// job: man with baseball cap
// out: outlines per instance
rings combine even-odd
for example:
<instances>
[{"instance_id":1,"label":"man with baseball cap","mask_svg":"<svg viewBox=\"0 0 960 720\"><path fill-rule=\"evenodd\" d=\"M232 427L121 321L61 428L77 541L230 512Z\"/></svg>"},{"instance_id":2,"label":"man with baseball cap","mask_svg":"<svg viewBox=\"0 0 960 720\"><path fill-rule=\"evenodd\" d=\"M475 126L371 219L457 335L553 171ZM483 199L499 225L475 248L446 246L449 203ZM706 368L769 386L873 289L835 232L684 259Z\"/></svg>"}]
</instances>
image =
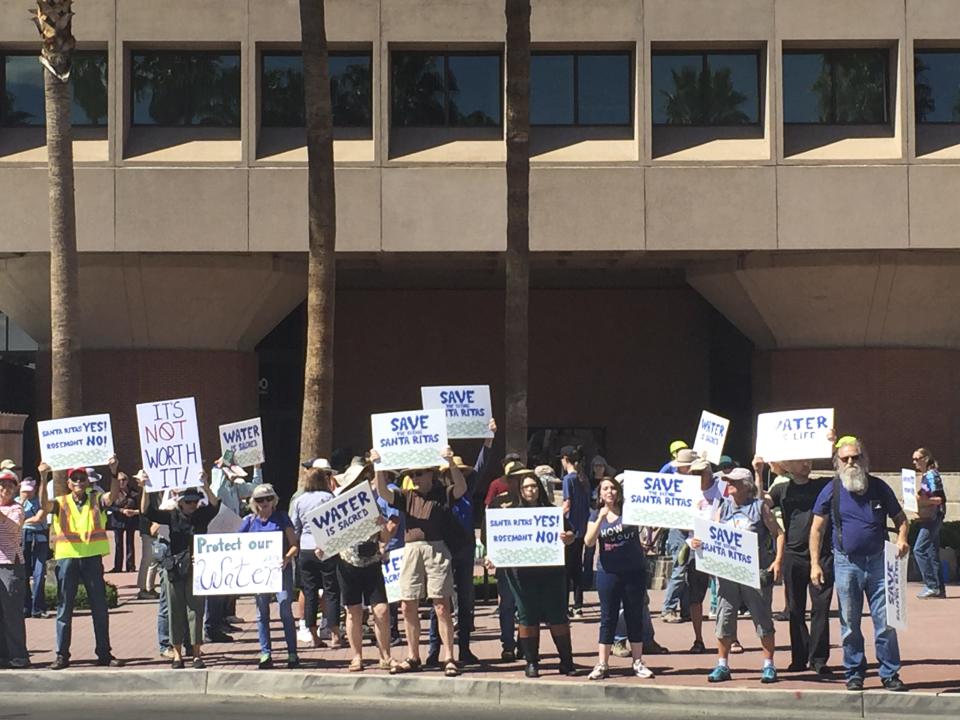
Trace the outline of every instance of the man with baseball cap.
<instances>
[{"instance_id":1,"label":"man with baseball cap","mask_svg":"<svg viewBox=\"0 0 960 720\"><path fill-rule=\"evenodd\" d=\"M682 530L670 529L668 533L665 549L673 558L673 568L664 595L664 599L661 614L661 620L668 623L680 623L689 617L688 596L686 581L686 565L678 562L678 556L684 546L686 534ZM695 456L693 452L683 440L675 440L669 444L670 459L660 469L660 474L672 474L678 472L677 458L679 453L684 452L684 460L688 466L691 461L688 456Z\"/></svg>"}]
</instances>

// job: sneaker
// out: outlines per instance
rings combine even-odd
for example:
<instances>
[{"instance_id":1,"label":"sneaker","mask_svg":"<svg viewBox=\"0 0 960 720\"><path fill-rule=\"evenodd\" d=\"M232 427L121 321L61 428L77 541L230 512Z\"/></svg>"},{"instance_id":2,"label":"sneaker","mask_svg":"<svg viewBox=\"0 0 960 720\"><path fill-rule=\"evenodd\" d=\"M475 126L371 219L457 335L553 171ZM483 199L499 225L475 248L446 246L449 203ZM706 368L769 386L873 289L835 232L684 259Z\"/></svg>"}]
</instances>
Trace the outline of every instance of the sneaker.
<instances>
[{"instance_id":1,"label":"sneaker","mask_svg":"<svg viewBox=\"0 0 960 720\"><path fill-rule=\"evenodd\" d=\"M102 667L122 667L124 663L111 655L103 658L98 659L96 665Z\"/></svg>"},{"instance_id":2,"label":"sneaker","mask_svg":"<svg viewBox=\"0 0 960 720\"><path fill-rule=\"evenodd\" d=\"M934 598L939 596L939 590L924 587L916 596L919 599L923 599Z\"/></svg>"},{"instance_id":3,"label":"sneaker","mask_svg":"<svg viewBox=\"0 0 960 720\"><path fill-rule=\"evenodd\" d=\"M57 655L54 660L49 667L52 670L60 670L68 668L70 664L69 659L68 659L61 655Z\"/></svg>"},{"instance_id":4,"label":"sneaker","mask_svg":"<svg viewBox=\"0 0 960 720\"><path fill-rule=\"evenodd\" d=\"M646 667L640 659L638 659L633 661L633 671L636 677L644 679L653 678L655 673Z\"/></svg>"},{"instance_id":5,"label":"sneaker","mask_svg":"<svg viewBox=\"0 0 960 720\"><path fill-rule=\"evenodd\" d=\"M172 648L166 648L160 652L160 657L171 660L175 657L174 652Z\"/></svg>"},{"instance_id":6,"label":"sneaker","mask_svg":"<svg viewBox=\"0 0 960 720\"><path fill-rule=\"evenodd\" d=\"M862 691L864 688L864 682L862 677L854 676L849 678L846 682L846 689L849 691Z\"/></svg>"},{"instance_id":7,"label":"sneaker","mask_svg":"<svg viewBox=\"0 0 960 720\"><path fill-rule=\"evenodd\" d=\"M651 641L643 643L642 650L643 655L658 654L669 654L669 649L661 645L653 639Z\"/></svg>"},{"instance_id":8,"label":"sneaker","mask_svg":"<svg viewBox=\"0 0 960 720\"><path fill-rule=\"evenodd\" d=\"M303 628L297 631L297 640L299 644L305 646L309 646L313 644L313 637L309 630L305 628Z\"/></svg>"},{"instance_id":9,"label":"sneaker","mask_svg":"<svg viewBox=\"0 0 960 720\"><path fill-rule=\"evenodd\" d=\"M13 669L24 669L30 667L30 662L29 658L23 657L21 658L14 658L9 661L9 667Z\"/></svg>"},{"instance_id":10,"label":"sneaker","mask_svg":"<svg viewBox=\"0 0 960 720\"><path fill-rule=\"evenodd\" d=\"M152 591L142 590L138 592L137 597L138 600L155 600L159 599L159 593Z\"/></svg>"},{"instance_id":11,"label":"sneaker","mask_svg":"<svg viewBox=\"0 0 960 720\"><path fill-rule=\"evenodd\" d=\"M611 652L614 656L623 658L632 656L631 650L627 647L627 641L624 639L614 641L611 650Z\"/></svg>"},{"instance_id":12,"label":"sneaker","mask_svg":"<svg viewBox=\"0 0 960 720\"><path fill-rule=\"evenodd\" d=\"M271 669L274 667L271 654L265 653L260 655L258 665L258 669L262 670Z\"/></svg>"},{"instance_id":13,"label":"sneaker","mask_svg":"<svg viewBox=\"0 0 960 720\"><path fill-rule=\"evenodd\" d=\"M888 678L883 678L882 681L883 687L889 691L894 692L906 692L908 688L899 677L898 673Z\"/></svg>"},{"instance_id":14,"label":"sneaker","mask_svg":"<svg viewBox=\"0 0 960 720\"><path fill-rule=\"evenodd\" d=\"M205 669L206 665L202 658L203 657L194 657L192 664L193 669Z\"/></svg>"},{"instance_id":15,"label":"sneaker","mask_svg":"<svg viewBox=\"0 0 960 720\"><path fill-rule=\"evenodd\" d=\"M596 680L605 679L609 677L609 669L607 665L601 664L597 664L589 674L587 679Z\"/></svg>"},{"instance_id":16,"label":"sneaker","mask_svg":"<svg viewBox=\"0 0 960 720\"><path fill-rule=\"evenodd\" d=\"M246 622L244 619L236 615L231 615L224 618L225 622L232 624L242 624Z\"/></svg>"},{"instance_id":17,"label":"sneaker","mask_svg":"<svg viewBox=\"0 0 960 720\"><path fill-rule=\"evenodd\" d=\"M583 612L582 608L576 607L574 608L573 608L571 617L574 618L583 618Z\"/></svg>"},{"instance_id":18,"label":"sneaker","mask_svg":"<svg viewBox=\"0 0 960 720\"><path fill-rule=\"evenodd\" d=\"M504 649L501 653L501 662L515 662L517 658L515 650L511 649Z\"/></svg>"},{"instance_id":19,"label":"sneaker","mask_svg":"<svg viewBox=\"0 0 960 720\"><path fill-rule=\"evenodd\" d=\"M675 611L668 611L661 614L661 621L673 624L682 623L683 621L679 613Z\"/></svg>"},{"instance_id":20,"label":"sneaker","mask_svg":"<svg viewBox=\"0 0 960 720\"><path fill-rule=\"evenodd\" d=\"M708 674L707 680L712 683L716 683L728 681L732 679L731 673L729 667L718 665Z\"/></svg>"},{"instance_id":21,"label":"sneaker","mask_svg":"<svg viewBox=\"0 0 960 720\"><path fill-rule=\"evenodd\" d=\"M288 653L287 658L287 669L296 669L301 667L301 663L299 657L296 653Z\"/></svg>"},{"instance_id":22,"label":"sneaker","mask_svg":"<svg viewBox=\"0 0 960 720\"><path fill-rule=\"evenodd\" d=\"M777 673L776 668L772 665L763 666L761 673L761 683L765 684L769 684L777 682Z\"/></svg>"}]
</instances>

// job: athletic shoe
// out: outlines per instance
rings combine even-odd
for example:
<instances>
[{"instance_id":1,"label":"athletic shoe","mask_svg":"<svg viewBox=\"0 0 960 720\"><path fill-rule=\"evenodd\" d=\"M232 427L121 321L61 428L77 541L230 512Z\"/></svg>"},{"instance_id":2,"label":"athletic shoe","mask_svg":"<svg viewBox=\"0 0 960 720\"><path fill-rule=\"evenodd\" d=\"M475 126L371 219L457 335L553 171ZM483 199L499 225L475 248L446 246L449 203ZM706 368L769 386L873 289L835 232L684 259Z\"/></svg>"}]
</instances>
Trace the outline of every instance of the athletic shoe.
<instances>
[{"instance_id":1,"label":"athletic shoe","mask_svg":"<svg viewBox=\"0 0 960 720\"><path fill-rule=\"evenodd\" d=\"M928 588L925 587L921 592L917 594L917 599L925 599L938 597L939 593L939 590Z\"/></svg>"},{"instance_id":2,"label":"athletic shoe","mask_svg":"<svg viewBox=\"0 0 960 720\"><path fill-rule=\"evenodd\" d=\"M511 649L504 649L501 653L501 662L515 662L517 658L515 650Z\"/></svg>"},{"instance_id":3,"label":"athletic shoe","mask_svg":"<svg viewBox=\"0 0 960 720\"><path fill-rule=\"evenodd\" d=\"M269 653L265 653L260 655L258 665L258 669L262 670L271 669L274 667L272 657Z\"/></svg>"},{"instance_id":4,"label":"athletic shoe","mask_svg":"<svg viewBox=\"0 0 960 720\"><path fill-rule=\"evenodd\" d=\"M24 669L30 667L30 662L29 658L23 657L21 658L14 658L9 661L9 667L13 669Z\"/></svg>"},{"instance_id":5,"label":"athletic shoe","mask_svg":"<svg viewBox=\"0 0 960 720\"><path fill-rule=\"evenodd\" d=\"M898 674L895 674L888 678L883 678L882 683L885 689L892 692L903 692L907 691L907 687L900 678Z\"/></svg>"},{"instance_id":6,"label":"athletic shoe","mask_svg":"<svg viewBox=\"0 0 960 720\"><path fill-rule=\"evenodd\" d=\"M614 641L611 650L611 652L614 656L623 658L631 656L631 651L627 646L627 641L624 639Z\"/></svg>"},{"instance_id":7,"label":"athletic shoe","mask_svg":"<svg viewBox=\"0 0 960 720\"><path fill-rule=\"evenodd\" d=\"M862 677L854 676L849 678L846 682L846 689L849 691L862 691L864 688L864 681Z\"/></svg>"},{"instance_id":8,"label":"athletic shoe","mask_svg":"<svg viewBox=\"0 0 960 720\"><path fill-rule=\"evenodd\" d=\"M708 675L708 681L712 683L716 683L728 681L732 679L731 673L728 667L726 666L717 665Z\"/></svg>"},{"instance_id":9,"label":"athletic shoe","mask_svg":"<svg viewBox=\"0 0 960 720\"><path fill-rule=\"evenodd\" d=\"M607 665L601 664L597 664L589 674L587 679L596 680L605 679L609 677L609 670Z\"/></svg>"},{"instance_id":10,"label":"athletic shoe","mask_svg":"<svg viewBox=\"0 0 960 720\"><path fill-rule=\"evenodd\" d=\"M308 629L307 630L305 627L297 631L297 638L298 644L305 646L312 646L313 641L313 637Z\"/></svg>"},{"instance_id":11,"label":"athletic shoe","mask_svg":"<svg viewBox=\"0 0 960 720\"><path fill-rule=\"evenodd\" d=\"M299 657L296 653L288 653L287 658L287 665L288 669L296 669L301 667L301 663Z\"/></svg>"},{"instance_id":12,"label":"athletic shoe","mask_svg":"<svg viewBox=\"0 0 960 720\"><path fill-rule=\"evenodd\" d=\"M682 623L683 621L679 613L675 611L668 611L661 614L661 621L668 623L675 624Z\"/></svg>"},{"instance_id":13,"label":"athletic shoe","mask_svg":"<svg viewBox=\"0 0 960 720\"><path fill-rule=\"evenodd\" d=\"M638 659L633 661L633 670L636 677L646 679L654 677L654 673L643 664L642 660Z\"/></svg>"},{"instance_id":14,"label":"athletic shoe","mask_svg":"<svg viewBox=\"0 0 960 720\"><path fill-rule=\"evenodd\" d=\"M175 656L174 652L172 648L166 648L160 652L160 657L172 660Z\"/></svg>"},{"instance_id":15,"label":"athletic shoe","mask_svg":"<svg viewBox=\"0 0 960 720\"><path fill-rule=\"evenodd\" d=\"M763 666L761 673L761 683L765 684L769 684L777 682L777 673L776 668L772 665Z\"/></svg>"},{"instance_id":16,"label":"athletic shoe","mask_svg":"<svg viewBox=\"0 0 960 720\"><path fill-rule=\"evenodd\" d=\"M137 595L137 599L142 600L155 600L159 599L159 593L152 591L140 590Z\"/></svg>"},{"instance_id":17,"label":"athletic shoe","mask_svg":"<svg viewBox=\"0 0 960 720\"><path fill-rule=\"evenodd\" d=\"M69 667L70 663L68 659L61 655L57 655L54 660L49 667L52 670L60 670L65 669Z\"/></svg>"},{"instance_id":18,"label":"athletic shoe","mask_svg":"<svg viewBox=\"0 0 960 720\"><path fill-rule=\"evenodd\" d=\"M242 618L235 615L231 615L224 618L227 623L234 624L241 624L247 622Z\"/></svg>"}]
</instances>

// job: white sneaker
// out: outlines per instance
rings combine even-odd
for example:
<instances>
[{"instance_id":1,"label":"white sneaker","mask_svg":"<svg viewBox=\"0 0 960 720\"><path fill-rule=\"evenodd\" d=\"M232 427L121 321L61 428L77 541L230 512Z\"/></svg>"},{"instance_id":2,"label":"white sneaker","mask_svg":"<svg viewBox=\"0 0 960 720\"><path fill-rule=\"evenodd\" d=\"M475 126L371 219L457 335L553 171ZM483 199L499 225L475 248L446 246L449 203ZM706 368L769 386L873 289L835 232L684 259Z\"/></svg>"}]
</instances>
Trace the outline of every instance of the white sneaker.
<instances>
[{"instance_id":1,"label":"white sneaker","mask_svg":"<svg viewBox=\"0 0 960 720\"><path fill-rule=\"evenodd\" d=\"M608 678L609 676L608 666L603 664L597 664L588 676L588 679L593 680L598 680Z\"/></svg>"},{"instance_id":2,"label":"white sneaker","mask_svg":"<svg viewBox=\"0 0 960 720\"><path fill-rule=\"evenodd\" d=\"M654 677L654 673L643 664L642 660L638 659L633 661L633 668L634 674L639 678L648 679Z\"/></svg>"},{"instance_id":3,"label":"white sneaker","mask_svg":"<svg viewBox=\"0 0 960 720\"><path fill-rule=\"evenodd\" d=\"M303 646L307 646L312 647L313 643L312 636L308 629L305 628L298 630L297 635L298 645Z\"/></svg>"}]
</instances>

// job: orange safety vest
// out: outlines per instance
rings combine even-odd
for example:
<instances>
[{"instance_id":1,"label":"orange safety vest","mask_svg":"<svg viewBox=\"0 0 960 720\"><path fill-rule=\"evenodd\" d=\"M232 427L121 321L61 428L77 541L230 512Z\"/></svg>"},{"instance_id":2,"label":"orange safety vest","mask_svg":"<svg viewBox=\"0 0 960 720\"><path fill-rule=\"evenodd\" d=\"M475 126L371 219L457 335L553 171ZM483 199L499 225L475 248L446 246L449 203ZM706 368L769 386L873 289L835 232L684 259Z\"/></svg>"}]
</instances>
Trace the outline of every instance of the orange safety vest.
<instances>
[{"instance_id":1,"label":"orange safety vest","mask_svg":"<svg viewBox=\"0 0 960 720\"><path fill-rule=\"evenodd\" d=\"M57 498L59 512L51 518L51 542L55 543L54 552L54 559L78 558L109 555L110 549L106 528L106 514L99 508L99 493L89 489L87 499L82 507L78 507L71 493Z\"/></svg>"}]
</instances>

